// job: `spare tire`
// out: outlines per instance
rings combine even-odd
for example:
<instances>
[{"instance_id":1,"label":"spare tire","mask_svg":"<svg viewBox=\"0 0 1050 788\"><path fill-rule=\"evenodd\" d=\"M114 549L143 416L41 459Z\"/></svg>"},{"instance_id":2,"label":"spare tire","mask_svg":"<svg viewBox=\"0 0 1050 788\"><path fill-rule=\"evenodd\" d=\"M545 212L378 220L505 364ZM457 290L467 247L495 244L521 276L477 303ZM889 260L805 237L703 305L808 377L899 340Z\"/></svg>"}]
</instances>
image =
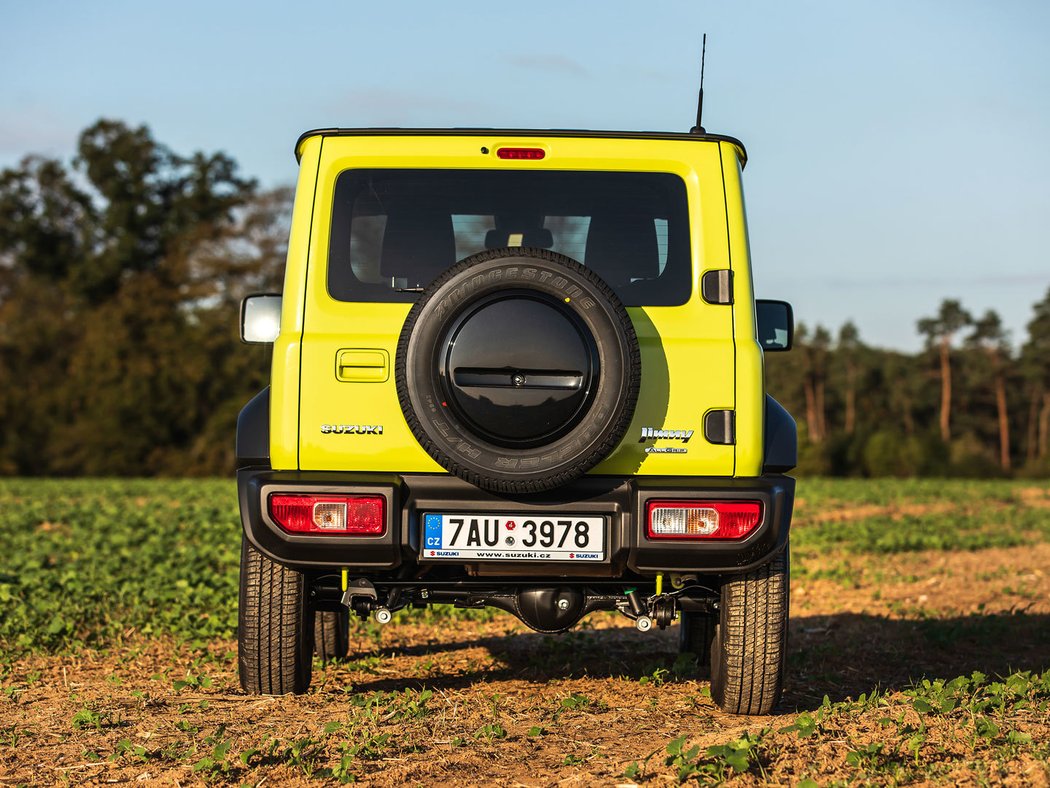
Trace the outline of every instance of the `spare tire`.
<instances>
[{"instance_id":1,"label":"spare tire","mask_svg":"<svg viewBox=\"0 0 1050 788\"><path fill-rule=\"evenodd\" d=\"M395 369L398 398L408 425L424 450L446 469L480 488L503 493L540 492L571 482L602 460L621 440L633 416L640 384L640 355L636 334L627 312L609 286L597 274L564 255L534 248L505 248L478 253L451 267L428 287L408 314L398 342Z\"/></svg>"}]
</instances>

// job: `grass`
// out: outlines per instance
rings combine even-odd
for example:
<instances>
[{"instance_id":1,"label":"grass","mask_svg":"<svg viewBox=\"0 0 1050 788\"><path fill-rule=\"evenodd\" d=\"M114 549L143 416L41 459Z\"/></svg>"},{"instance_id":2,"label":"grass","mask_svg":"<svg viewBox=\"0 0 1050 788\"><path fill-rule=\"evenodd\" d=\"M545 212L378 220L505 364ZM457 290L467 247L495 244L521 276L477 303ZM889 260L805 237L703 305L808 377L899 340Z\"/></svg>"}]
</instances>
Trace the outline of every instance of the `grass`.
<instances>
[{"instance_id":1,"label":"grass","mask_svg":"<svg viewBox=\"0 0 1050 788\"><path fill-rule=\"evenodd\" d=\"M30 650L61 651L86 646L120 645L129 635L162 633L194 642L231 636L235 632L240 533L234 484L223 481L4 480L0 485L0 593L0 643L8 653Z\"/></svg>"},{"instance_id":2,"label":"grass","mask_svg":"<svg viewBox=\"0 0 1050 788\"><path fill-rule=\"evenodd\" d=\"M991 563L961 580L939 565L941 555L1050 542L1049 500L1026 482L802 480L792 542L794 572L808 589L820 584L864 597L867 612L837 616L825 633L820 616L807 618L801 597L795 612L801 630L788 657L795 681L845 689L840 694L797 701L794 714L771 721L729 720L712 709L707 685L666 651L611 658L608 632L586 625L562 637L531 635L534 652L523 662L505 642L490 660L467 654L453 671L441 652L399 655L380 647L380 629L367 622L354 635L364 647L335 670L352 681L324 683L304 700L281 701L283 708L306 708L293 726L265 727L216 712L236 691L234 637L240 532L234 483L228 481L0 480L0 723L0 741L12 752L42 739L40 728L11 714L58 680L47 674L49 654L61 655L62 664L107 648L112 670L92 697L72 684L56 723L86 762L157 775L169 768L210 784L234 784L272 773L340 784L371 776L384 764L477 756L493 762L507 753L556 751L553 769L585 769L605 781L717 783L725 781L819 784L1036 781L1048 772L1026 772L1050 759L1050 672L1044 658L1034 656L1046 635L1027 631L1046 622L1044 600L1008 566ZM1037 606L1044 613L945 613L927 582L986 583L1011 607ZM443 607L399 614L398 621L432 629L438 641L451 641L503 614ZM607 720L627 718L637 707L645 750L620 761L601 742ZM179 653L143 683L130 670L148 657L151 641L173 638ZM170 723L156 739L136 739L136 721L166 711ZM488 670L529 675L521 696L509 695ZM674 702L686 723L650 727L646 718ZM953 657L981 648L977 672ZM851 682L847 674L866 659L868 673ZM575 745L581 726L590 728L589 742ZM891 585L900 595L890 603L881 594ZM73 765L69 780L86 776ZM400 675L390 664L409 665Z\"/></svg>"},{"instance_id":3,"label":"grass","mask_svg":"<svg viewBox=\"0 0 1050 788\"><path fill-rule=\"evenodd\" d=\"M0 643L9 654L36 650L59 652L87 646L105 647L120 644L133 634L162 634L197 643L235 635L240 528L234 482L221 480L18 480L0 480L0 554L6 557L0 569ZM809 564L820 563L819 573L840 575L844 583L856 576L848 558L926 550L974 550L1031 544L1050 539L1048 510L1027 505L1018 495L1025 482L952 480L806 480L800 483L800 504L792 537L796 575L806 575ZM490 620L499 614L491 610L460 610L442 606L404 615L441 625L451 619ZM884 507L879 515L848 516L862 506ZM927 512L912 510L925 504L936 505ZM831 553L843 561L827 561Z\"/></svg>"},{"instance_id":4,"label":"grass","mask_svg":"<svg viewBox=\"0 0 1050 788\"><path fill-rule=\"evenodd\" d=\"M771 781L807 785L870 782L904 784L945 777L962 767L990 776L999 765L1022 754L1044 761L1050 756L1050 742L1040 740L1027 729L1044 731L1050 707L1050 670L1042 674L1018 672L998 682L978 673L949 680L926 680L903 692L862 694L858 699L834 703L827 697L814 711L803 713L788 725L761 727L721 744L702 747L691 743L688 735L675 738L643 760L630 763L623 776L640 782L664 772L653 769L654 758L681 783L687 781L715 785L735 776L749 775ZM836 745L843 753L838 763L823 763L816 769L786 767L796 754L818 751L825 745Z\"/></svg>"}]
</instances>

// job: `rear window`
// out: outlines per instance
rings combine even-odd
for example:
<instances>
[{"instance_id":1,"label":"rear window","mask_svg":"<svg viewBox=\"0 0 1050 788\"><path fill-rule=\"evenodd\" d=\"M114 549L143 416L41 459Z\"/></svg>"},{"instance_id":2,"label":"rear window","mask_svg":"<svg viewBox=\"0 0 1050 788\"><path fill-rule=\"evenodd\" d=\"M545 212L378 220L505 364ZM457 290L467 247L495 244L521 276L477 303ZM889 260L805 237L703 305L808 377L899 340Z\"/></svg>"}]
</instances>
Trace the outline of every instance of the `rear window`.
<instances>
[{"instance_id":1,"label":"rear window","mask_svg":"<svg viewBox=\"0 0 1050 788\"><path fill-rule=\"evenodd\" d=\"M678 176L664 173L645 173L478 170L351 170L341 173L336 182L328 270L328 292L343 301L409 302L449 266L480 251L504 247L532 247L559 252L598 272L627 306L678 305L688 301L691 286L687 203L684 183Z\"/></svg>"}]
</instances>

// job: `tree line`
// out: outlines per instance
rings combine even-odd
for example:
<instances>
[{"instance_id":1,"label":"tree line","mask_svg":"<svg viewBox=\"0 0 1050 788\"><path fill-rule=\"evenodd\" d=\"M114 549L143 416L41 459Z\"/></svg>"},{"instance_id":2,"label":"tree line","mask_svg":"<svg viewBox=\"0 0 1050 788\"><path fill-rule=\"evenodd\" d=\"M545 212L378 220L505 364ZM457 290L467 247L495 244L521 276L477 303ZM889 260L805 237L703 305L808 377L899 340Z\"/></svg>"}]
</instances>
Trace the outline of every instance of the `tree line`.
<instances>
[{"instance_id":1,"label":"tree line","mask_svg":"<svg viewBox=\"0 0 1050 788\"><path fill-rule=\"evenodd\" d=\"M240 345L236 323L240 299L249 292L280 289L291 196L287 190L265 191L239 173L235 161L223 153L179 155L154 139L149 129L102 119L80 134L72 163L32 155L0 173L0 473L26 475L191 475L227 473L234 463L232 433L240 406L268 382L268 349Z\"/></svg>"},{"instance_id":2,"label":"tree line","mask_svg":"<svg viewBox=\"0 0 1050 788\"><path fill-rule=\"evenodd\" d=\"M842 326L835 337L826 327L799 324L792 353L766 356L768 390L796 415L800 426L800 472L831 475L1050 476L1050 290L1035 305L1019 350L1015 352L999 315L991 310L975 317L957 300L943 299L936 314L917 320L916 329L924 340L924 351L912 354L866 346L852 321Z\"/></svg>"},{"instance_id":3,"label":"tree line","mask_svg":"<svg viewBox=\"0 0 1050 788\"><path fill-rule=\"evenodd\" d=\"M224 153L180 155L156 140L148 128L103 119L81 132L72 162L32 155L0 173L0 475L223 475L233 470L233 431L240 406L268 382L269 349L239 343L235 316L244 294L280 290L292 196L290 189L262 190ZM768 388L799 418L801 473L888 475L967 475L1048 474L1050 463L1050 291L1037 305L1020 353L1013 352L995 312L974 318L956 301L943 301L939 313L917 323L927 350L915 355L866 346L851 322L834 337L825 327L799 325L794 352L767 357Z\"/></svg>"}]
</instances>

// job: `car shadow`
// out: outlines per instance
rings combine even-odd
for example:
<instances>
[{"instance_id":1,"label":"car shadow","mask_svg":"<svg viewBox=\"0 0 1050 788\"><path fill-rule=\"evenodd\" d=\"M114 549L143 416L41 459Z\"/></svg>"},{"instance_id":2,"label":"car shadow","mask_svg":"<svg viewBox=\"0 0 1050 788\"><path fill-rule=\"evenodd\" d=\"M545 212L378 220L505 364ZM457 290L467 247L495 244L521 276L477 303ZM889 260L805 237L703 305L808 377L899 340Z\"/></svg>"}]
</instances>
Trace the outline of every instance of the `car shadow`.
<instances>
[{"instance_id":1,"label":"car shadow","mask_svg":"<svg viewBox=\"0 0 1050 788\"><path fill-rule=\"evenodd\" d=\"M1019 671L1041 672L1050 669L1050 615L1019 613L905 620L856 613L794 617L790 623L785 694L778 713L818 708L826 695L833 703L874 691L902 690L924 679L948 679L978 671L992 677ZM643 635L628 627L605 629L578 629L559 635L523 633L366 650L351 655L350 661L371 657L437 657L432 674L416 678L379 678L354 683L354 692L392 691L409 688L460 689L475 685L511 680L538 682L579 678L624 678L636 681L660 671L663 681L694 680L704 677L696 666L678 658L678 627ZM488 651L493 659L481 667L442 671L440 655L480 647Z\"/></svg>"},{"instance_id":2,"label":"car shadow","mask_svg":"<svg viewBox=\"0 0 1050 788\"><path fill-rule=\"evenodd\" d=\"M949 679L978 671L990 677L1007 675L1017 671L1042 672L1050 668L1050 615L1017 612L1002 614L978 614L948 618L894 619L865 614L848 613L792 619L788 660L788 683L784 704L806 709L820 704L825 694L834 702L876 690L904 689L924 679Z\"/></svg>"}]
</instances>

